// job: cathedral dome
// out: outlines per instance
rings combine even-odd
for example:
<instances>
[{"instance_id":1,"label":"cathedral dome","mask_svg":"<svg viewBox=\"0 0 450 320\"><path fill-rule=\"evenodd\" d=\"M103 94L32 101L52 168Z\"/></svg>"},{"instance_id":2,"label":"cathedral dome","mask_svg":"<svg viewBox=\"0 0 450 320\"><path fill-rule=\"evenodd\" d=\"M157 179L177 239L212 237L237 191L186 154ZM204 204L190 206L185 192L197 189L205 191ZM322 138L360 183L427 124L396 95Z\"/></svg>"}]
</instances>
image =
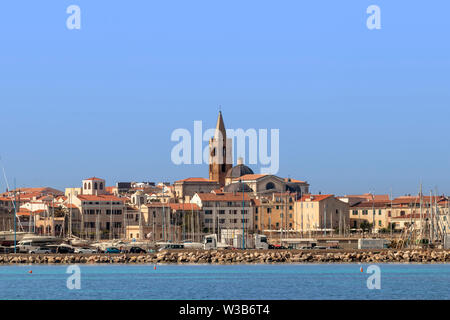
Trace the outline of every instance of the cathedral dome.
<instances>
[{"instance_id":1,"label":"cathedral dome","mask_svg":"<svg viewBox=\"0 0 450 320\"><path fill-rule=\"evenodd\" d=\"M238 161L238 165L235 166L228 170L226 177L227 178L235 179L248 174L254 174L254 172L247 166L242 163L242 159L239 159Z\"/></svg>"}]
</instances>

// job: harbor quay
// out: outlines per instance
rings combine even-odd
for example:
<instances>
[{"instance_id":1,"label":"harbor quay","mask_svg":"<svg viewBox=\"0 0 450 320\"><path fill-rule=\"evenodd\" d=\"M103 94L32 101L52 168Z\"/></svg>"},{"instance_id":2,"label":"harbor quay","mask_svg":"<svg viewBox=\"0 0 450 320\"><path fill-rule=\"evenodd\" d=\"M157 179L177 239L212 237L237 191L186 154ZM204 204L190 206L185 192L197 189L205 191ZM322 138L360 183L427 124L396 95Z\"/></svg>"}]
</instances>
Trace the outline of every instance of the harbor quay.
<instances>
[{"instance_id":1,"label":"harbor quay","mask_svg":"<svg viewBox=\"0 0 450 320\"><path fill-rule=\"evenodd\" d=\"M0 255L0 265L11 264L136 264L244 264L303 263L353 263L357 264L364 263L418 263L422 264L429 263L450 263L450 250L431 249L425 250L386 249L378 250L337 250L234 250L168 250L145 254L6 254Z\"/></svg>"}]
</instances>

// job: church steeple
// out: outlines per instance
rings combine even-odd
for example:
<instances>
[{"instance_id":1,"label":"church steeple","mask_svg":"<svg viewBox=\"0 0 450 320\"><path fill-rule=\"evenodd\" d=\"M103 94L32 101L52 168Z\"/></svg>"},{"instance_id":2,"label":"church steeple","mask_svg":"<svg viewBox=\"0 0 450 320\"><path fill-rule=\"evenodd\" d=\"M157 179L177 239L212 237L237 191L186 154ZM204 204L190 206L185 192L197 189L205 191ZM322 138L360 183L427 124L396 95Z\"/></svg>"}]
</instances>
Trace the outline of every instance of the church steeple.
<instances>
[{"instance_id":1,"label":"church steeple","mask_svg":"<svg viewBox=\"0 0 450 320\"><path fill-rule=\"evenodd\" d=\"M228 170L232 168L232 153L231 155L232 141L227 139L225 127L221 111L220 110L218 115L214 137L210 139L209 147L210 149L209 174L209 179L212 180L218 181L221 186L225 186L225 178Z\"/></svg>"},{"instance_id":2,"label":"church steeple","mask_svg":"<svg viewBox=\"0 0 450 320\"><path fill-rule=\"evenodd\" d=\"M214 138L217 139L221 138L224 140L226 140L226 132L224 123L221 111L219 111L219 114L217 120L215 133ZM221 136L220 138L219 134L220 132Z\"/></svg>"}]
</instances>

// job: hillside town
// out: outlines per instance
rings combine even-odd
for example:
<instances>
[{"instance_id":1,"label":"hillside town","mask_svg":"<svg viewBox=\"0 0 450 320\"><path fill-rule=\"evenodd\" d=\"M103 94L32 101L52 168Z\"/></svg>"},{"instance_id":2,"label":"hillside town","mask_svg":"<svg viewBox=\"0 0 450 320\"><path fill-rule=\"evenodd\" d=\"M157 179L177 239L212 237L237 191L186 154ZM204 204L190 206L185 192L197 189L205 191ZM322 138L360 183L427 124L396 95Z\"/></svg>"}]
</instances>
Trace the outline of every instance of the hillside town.
<instances>
[{"instance_id":1,"label":"hillside town","mask_svg":"<svg viewBox=\"0 0 450 320\"><path fill-rule=\"evenodd\" d=\"M269 244L295 248L310 246L314 239L322 239L323 243L343 245L359 238L383 238L396 239L404 244L443 244L449 231L449 196L421 193L393 198L386 194L335 195L331 194L310 194L310 185L307 181L268 174L257 174L239 158L235 166L222 159L218 162L218 155L229 156L225 126L221 112L219 112L216 128L216 134L210 141L210 160L208 177L185 177L172 183L166 182L108 182L99 177L84 178L79 185L59 190L50 187L20 188L0 193L0 230L5 234L13 232L65 238L71 238L98 241L117 240L158 243L203 243L208 235L215 235L217 242L230 246L249 247L255 235L263 235ZM216 152L223 147L223 152Z\"/></svg>"}]
</instances>

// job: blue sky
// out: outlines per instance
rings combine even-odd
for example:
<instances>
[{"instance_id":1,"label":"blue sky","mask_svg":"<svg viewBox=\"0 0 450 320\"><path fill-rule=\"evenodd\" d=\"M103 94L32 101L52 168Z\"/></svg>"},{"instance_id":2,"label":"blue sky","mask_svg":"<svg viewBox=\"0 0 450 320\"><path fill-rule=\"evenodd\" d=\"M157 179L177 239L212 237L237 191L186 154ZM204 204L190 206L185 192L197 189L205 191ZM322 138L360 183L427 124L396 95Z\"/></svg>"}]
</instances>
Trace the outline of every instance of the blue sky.
<instances>
[{"instance_id":1,"label":"blue sky","mask_svg":"<svg viewBox=\"0 0 450 320\"><path fill-rule=\"evenodd\" d=\"M275 128L280 130L280 175L309 181L314 192L345 194L370 192L402 194L417 193L421 179L427 192L436 187L440 193L450 193L450 148L450 43L448 39L450 25L448 1L276 1L84 1L18 1L2 1L0 8L0 152L10 184L16 179L17 186L50 186L61 188L80 185L82 177L101 176L111 185L118 181L171 181L192 176L207 176L207 165L173 165L169 155L175 143L170 141L172 130L179 128L193 129L193 120L202 120L205 128L214 126L220 104L228 128ZM71 3L81 7L81 30L68 30L66 9ZM371 3L381 7L381 30L368 30L366 9ZM3 177L0 188L6 189Z\"/></svg>"}]
</instances>

